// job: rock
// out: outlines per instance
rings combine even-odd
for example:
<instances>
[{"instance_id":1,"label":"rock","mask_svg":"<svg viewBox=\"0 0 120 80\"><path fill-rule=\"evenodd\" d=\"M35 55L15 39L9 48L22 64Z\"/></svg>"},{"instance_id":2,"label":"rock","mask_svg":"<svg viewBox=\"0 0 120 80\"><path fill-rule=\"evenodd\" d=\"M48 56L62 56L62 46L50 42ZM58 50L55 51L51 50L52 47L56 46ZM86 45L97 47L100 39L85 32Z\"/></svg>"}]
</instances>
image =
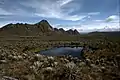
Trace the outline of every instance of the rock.
<instances>
[{"instance_id":1,"label":"rock","mask_svg":"<svg viewBox=\"0 0 120 80\"><path fill-rule=\"evenodd\" d=\"M102 69L106 69L103 65L101 68Z\"/></svg>"},{"instance_id":2,"label":"rock","mask_svg":"<svg viewBox=\"0 0 120 80\"><path fill-rule=\"evenodd\" d=\"M0 63L7 63L7 61L5 60L0 60Z\"/></svg>"},{"instance_id":3,"label":"rock","mask_svg":"<svg viewBox=\"0 0 120 80\"><path fill-rule=\"evenodd\" d=\"M18 60L18 57L17 56L13 56L13 59Z\"/></svg>"},{"instance_id":4,"label":"rock","mask_svg":"<svg viewBox=\"0 0 120 80\"><path fill-rule=\"evenodd\" d=\"M43 56L39 54L35 54L35 56L39 58L43 57Z\"/></svg>"},{"instance_id":5,"label":"rock","mask_svg":"<svg viewBox=\"0 0 120 80\"><path fill-rule=\"evenodd\" d=\"M11 55L8 56L9 60L10 59L14 57Z\"/></svg>"},{"instance_id":6,"label":"rock","mask_svg":"<svg viewBox=\"0 0 120 80\"><path fill-rule=\"evenodd\" d=\"M69 63L69 60L68 59L64 59L65 62L68 63Z\"/></svg>"},{"instance_id":7,"label":"rock","mask_svg":"<svg viewBox=\"0 0 120 80\"><path fill-rule=\"evenodd\" d=\"M96 68L98 67L94 64L90 64L91 67Z\"/></svg>"},{"instance_id":8,"label":"rock","mask_svg":"<svg viewBox=\"0 0 120 80\"><path fill-rule=\"evenodd\" d=\"M35 66L33 65L34 66L30 66L30 70L31 69L35 70Z\"/></svg>"},{"instance_id":9,"label":"rock","mask_svg":"<svg viewBox=\"0 0 120 80\"><path fill-rule=\"evenodd\" d=\"M27 57L29 56L25 53L23 53L24 58L25 57Z\"/></svg>"},{"instance_id":10,"label":"rock","mask_svg":"<svg viewBox=\"0 0 120 80\"><path fill-rule=\"evenodd\" d=\"M54 62L54 65L58 65L58 62Z\"/></svg>"},{"instance_id":11,"label":"rock","mask_svg":"<svg viewBox=\"0 0 120 80\"><path fill-rule=\"evenodd\" d=\"M86 61L90 62L90 59L86 59Z\"/></svg>"},{"instance_id":12,"label":"rock","mask_svg":"<svg viewBox=\"0 0 120 80\"><path fill-rule=\"evenodd\" d=\"M38 67L39 67L44 63L37 61L33 63L35 64L34 65Z\"/></svg>"},{"instance_id":13,"label":"rock","mask_svg":"<svg viewBox=\"0 0 120 80\"><path fill-rule=\"evenodd\" d=\"M90 59L86 59L86 64L89 65L91 64L91 60Z\"/></svg>"},{"instance_id":14,"label":"rock","mask_svg":"<svg viewBox=\"0 0 120 80\"><path fill-rule=\"evenodd\" d=\"M47 59L47 57L46 59L45 57L43 62L45 63L49 63Z\"/></svg>"},{"instance_id":15,"label":"rock","mask_svg":"<svg viewBox=\"0 0 120 80\"><path fill-rule=\"evenodd\" d=\"M19 55L18 57L19 59L23 59L23 57Z\"/></svg>"},{"instance_id":16,"label":"rock","mask_svg":"<svg viewBox=\"0 0 120 80\"><path fill-rule=\"evenodd\" d=\"M72 69L77 65L73 62L69 62L71 63L67 63L66 66L68 68Z\"/></svg>"},{"instance_id":17,"label":"rock","mask_svg":"<svg viewBox=\"0 0 120 80\"><path fill-rule=\"evenodd\" d=\"M18 80L18 79L11 77L7 76L3 76L3 80Z\"/></svg>"},{"instance_id":18,"label":"rock","mask_svg":"<svg viewBox=\"0 0 120 80\"><path fill-rule=\"evenodd\" d=\"M53 68L51 67L47 67L45 68L44 69L44 70L51 71L53 71Z\"/></svg>"},{"instance_id":19,"label":"rock","mask_svg":"<svg viewBox=\"0 0 120 80\"><path fill-rule=\"evenodd\" d=\"M79 66L85 66L87 64L85 62L81 62L80 61Z\"/></svg>"},{"instance_id":20,"label":"rock","mask_svg":"<svg viewBox=\"0 0 120 80\"><path fill-rule=\"evenodd\" d=\"M49 61L50 60L54 60L54 57L50 56L48 56Z\"/></svg>"},{"instance_id":21,"label":"rock","mask_svg":"<svg viewBox=\"0 0 120 80\"><path fill-rule=\"evenodd\" d=\"M1 56L5 56L6 54L4 51L1 55Z\"/></svg>"},{"instance_id":22,"label":"rock","mask_svg":"<svg viewBox=\"0 0 120 80\"><path fill-rule=\"evenodd\" d=\"M35 54L34 56L34 60L37 61L44 61L44 56L39 54Z\"/></svg>"}]
</instances>

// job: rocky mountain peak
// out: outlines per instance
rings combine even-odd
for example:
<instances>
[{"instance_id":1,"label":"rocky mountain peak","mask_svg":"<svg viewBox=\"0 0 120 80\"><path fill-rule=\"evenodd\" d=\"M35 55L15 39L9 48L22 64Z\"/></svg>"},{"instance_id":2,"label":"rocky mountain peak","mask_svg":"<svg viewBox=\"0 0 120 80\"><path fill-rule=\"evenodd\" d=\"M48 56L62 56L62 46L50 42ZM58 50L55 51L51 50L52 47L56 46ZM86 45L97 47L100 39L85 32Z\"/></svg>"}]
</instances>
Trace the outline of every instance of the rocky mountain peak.
<instances>
[{"instance_id":1,"label":"rocky mountain peak","mask_svg":"<svg viewBox=\"0 0 120 80\"><path fill-rule=\"evenodd\" d=\"M40 20L42 21L38 22L38 24L49 24L47 20Z\"/></svg>"},{"instance_id":2,"label":"rocky mountain peak","mask_svg":"<svg viewBox=\"0 0 120 80\"><path fill-rule=\"evenodd\" d=\"M80 33L75 29L74 31L74 35L75 33L76 35Z\"/></svg>"},{"instance_id":3,"label":"rocky mountain peak","mask_svg":"<svg viewBox=\"0 0 120 80\"><path fill-rule=\"evenodd\" d=\"M66 31L68 34L74 35L78 35L79 33L76 29L74 30L70 29Z\"/></svg>"},{"instance_id":4,"label":"rocky mountain peak","mask_svg":"<svg viewBox=\"0 0 120 80\"><path fill-rule=\"evenodd\" d=\"M52 30L54 29L52 27L47 20L42 20L36 24L38 27L42 27L44 29L53 31Z\"/></svg>"}]
</instances>

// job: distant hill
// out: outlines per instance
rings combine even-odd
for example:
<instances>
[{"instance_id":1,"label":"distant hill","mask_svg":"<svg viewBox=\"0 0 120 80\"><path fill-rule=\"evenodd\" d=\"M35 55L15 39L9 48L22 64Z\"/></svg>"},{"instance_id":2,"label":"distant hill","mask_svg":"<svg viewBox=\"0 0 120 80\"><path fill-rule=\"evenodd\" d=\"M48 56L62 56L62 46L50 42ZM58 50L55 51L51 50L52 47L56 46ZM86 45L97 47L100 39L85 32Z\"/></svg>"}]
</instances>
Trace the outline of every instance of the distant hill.
<instances>
[{"instance_id":1,"label":"distant hill","mask_svg":"<svg viewBox=\"0 0 120 80\"><path fill-rule=\"evenodd\" d=\"M116 31L106 32L99 32L95 31L97 32L91 32L87 34L92 35L110 35L108 36L116 35L120 35L120 31Z\"/></svg>"},{"instance_id":2,"label":"distant hill","mask_svg":"<svg viewBox=\"0 0 120 80\"><path fill-rule=\"evenodd\" d=\"M47 20L43 20L35 24L29 24L25 23L27 24L20 23L14 24L10 23L12 24L8 24L4 26L1 28L0 29L0 36L36 36L51 35L60 35L58 34L65 35L79 35L79 32L76 30L71 30L65 31L64 29L60 28L61 29L54 28L49 24Z\"/></svg>"},{"instance_id":3,"label":"distant hill","mask_svg":"<svg viewBox=\"0 0 120 80\"><path fill-rule=\"evenodd\" d=\"M113 31L111 32L93 32L86 34L89 36L103 36L101 37L105 36L104 37L114 38L118 37L116 38L120 38L120 31Z\"/></svg>"}]
</instances>

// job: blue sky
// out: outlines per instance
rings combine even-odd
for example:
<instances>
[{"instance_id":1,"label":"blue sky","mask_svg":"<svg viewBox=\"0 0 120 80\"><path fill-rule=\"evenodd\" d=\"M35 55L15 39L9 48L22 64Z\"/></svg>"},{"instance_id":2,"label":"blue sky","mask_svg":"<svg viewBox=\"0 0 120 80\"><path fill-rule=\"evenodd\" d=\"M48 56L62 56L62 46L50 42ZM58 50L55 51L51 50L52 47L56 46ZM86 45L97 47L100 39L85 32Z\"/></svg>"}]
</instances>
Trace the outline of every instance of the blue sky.
<instances>
[{"instance_id":1,"label":"blue sky","mask_svg":"<svg viewBox=\"0 0 120 80\"><path fill-rule=\"evenodd\" d=\"M119 0L0 0L0 26L7 25L5 24L12 23L18 23L16 22L23 23L36 23L44 19L48 20L49 23L54 27L60 28L64 28L65 30L70 29L78 29L79 32L83 32L100 31L112 31L117 30L120 28L119 25L119 18L120 16L118 15L119 11Z\"/></svg>"}]
</instances>

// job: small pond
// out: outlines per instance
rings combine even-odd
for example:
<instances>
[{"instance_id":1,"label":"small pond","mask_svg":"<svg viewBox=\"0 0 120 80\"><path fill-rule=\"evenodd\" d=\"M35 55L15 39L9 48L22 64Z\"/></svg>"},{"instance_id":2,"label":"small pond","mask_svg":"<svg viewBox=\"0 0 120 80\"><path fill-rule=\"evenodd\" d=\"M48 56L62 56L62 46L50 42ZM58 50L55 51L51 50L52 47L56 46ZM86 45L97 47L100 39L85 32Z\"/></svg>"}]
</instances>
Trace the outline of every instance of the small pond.
<instances>
[{"instance_id":1,"label":"small pond","mask_svg":"<svg viewBox=\"0 0 120 80\"><path fill-rule=\"evenodd\" d=\"M70 47L61 47L57 48L52 48L47 50L43 50L39 52L40 54L50 56L61 56L66 55L64 56L70 55L74 57L80 57L78 58L82 57L82 53L83 47L72 47L74 48Z\"/></svg>"}]
</instances>

